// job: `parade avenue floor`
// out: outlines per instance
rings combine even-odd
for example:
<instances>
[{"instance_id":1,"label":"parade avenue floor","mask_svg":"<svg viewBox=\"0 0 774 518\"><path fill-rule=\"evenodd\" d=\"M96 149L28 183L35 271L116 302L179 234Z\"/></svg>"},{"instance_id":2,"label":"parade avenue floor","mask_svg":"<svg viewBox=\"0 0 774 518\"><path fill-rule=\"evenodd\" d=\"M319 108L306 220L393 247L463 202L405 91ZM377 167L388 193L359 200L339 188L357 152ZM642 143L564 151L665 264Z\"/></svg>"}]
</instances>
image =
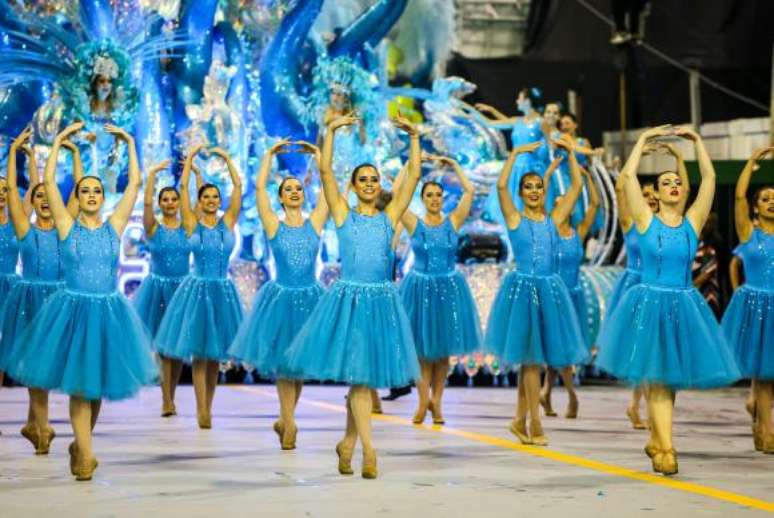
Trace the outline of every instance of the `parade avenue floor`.
<instances>
[{"instance_id":1,"label":"parade avenue floor","mask_svg":"<svg viewBox=\"0 0 774 518\"><path fill-rule=\"evenodd\" d=\"M581 387L579 419L563 419L566 396L560 387L554 393L554 407L561 417L543 418L549 448L521 446L507 430L514 411L515 389L451 388L446 391L445 426L411 425L416 395L383 404L385 415L374 417L374 438L379 460L379 479L361 479L359 448L352 461L356 476L342 477L336 470L335 445L343 432L345 386L307 386L298 407L298 449L282 452L271 428L279 410L273 385L228 385L219 387L214 402L213 430L197 429L191 386L178 389L178 417L159 418L160 396L158 389L146 389L134 400L104 404L93 447L100 463L92 482L75 482L69 473L67 447L72 438L66 397L51 396L51 421L58 434L48 456L35 456L29 443L18 434L28 410L25 389L2 389L0 398L0 517L74 516L211 517L249 516L326 517L492 517L713 516L762 516L774 510L774 456L753 452L749 418L744 410L745 389L679 393L677 401L675 437L680 473L670 479L653 473L642 449L648 432L632 430L624 413L630 392L622 387Z\"/></svg>"}]
</instances>

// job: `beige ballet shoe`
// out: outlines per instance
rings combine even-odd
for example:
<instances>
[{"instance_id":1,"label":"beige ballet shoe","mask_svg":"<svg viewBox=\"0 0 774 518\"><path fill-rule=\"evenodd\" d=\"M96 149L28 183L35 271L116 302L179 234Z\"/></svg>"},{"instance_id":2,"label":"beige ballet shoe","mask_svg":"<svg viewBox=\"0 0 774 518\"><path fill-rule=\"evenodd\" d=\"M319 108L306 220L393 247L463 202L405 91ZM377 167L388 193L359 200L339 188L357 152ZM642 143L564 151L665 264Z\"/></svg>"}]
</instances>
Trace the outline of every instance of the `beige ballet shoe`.
<instances>
[{"instance_id":1,"label":"beige ballet shoe","mask_svg":"<svg viewBox=\"0 0 774 518\"><path fill-rule=\"evenodd\" d=\"M211 429L212 427L212 419L211 415L207 414L209 415L197 415L197 419L199 428L202 429Z\"/></svg>"},{"instance_id":2,"label":"beige ballet shoe","mask_svg":"<svg viewBox=\"0 0 774 518\"><path fill-rule=\"evenodd\" d=\"M38 435L38 443L35 451L36 455L45 455L49 453L51 443L56 436L56 434L53 428L49 427Z\"/></svg>"},{"instance_id":3,"label":"beige ballet shoe","mask_svg":"<svg viewBox=\"0 0 774 518\"><path fill-rule=\"evenodd\" d=\"M532 420L530 424L530 435L533 445L538 446L548 446L548 441L546 437L542 428L542 424L537 420Z\"/></svg>"},{"instance_id":4,"label":"beige ballet shoe","mask_svg":"<svg viewBox=\"0 0 774 518\"><path fill-rule=\"evenodd\" d=\"M678 473L678 465L676 452L673 448L669 450L660 450L656 452L652 458L652 462L653 470L668 476L673 475Z\"/></svg>"},{"instance_id":5,"label":"beige ballet shoe","mask_svg":"<svg viewBox=\"0 0 774 518\"><path fill-rule=\"evenodd\" d=\"M526 425L526 418L518 421L516 420L512 421L509 430L519 439L522 444L527 445L532 445L532 440L527 432Z\"/></svg>"},{"instance_id":6,"label":"beige ballet shoe","mask_svg":"<svg viewBox=\"0 0 774 518\"><path fill-rule=\"evenodd\" d=\"M417 409L413 418L412 421L415 424L422 424L425 420L429 405L425 406L420 405Z\"/></svg>"},{"instance_id":7,"label":"beige ballet shoe","mask_svg":"<svg viewBox=\"0 0 774 518\"><path fill-rule=\"evenodd\" d=\"M20 434L30 442L37 452L39 440L39 434L37 426L31 423L27 423L20 429Z\"/></svg>"},{"instance_id":8,"label":"beige ballet shoe","mask_svg":"<svg viewBox=\"0 0 774 518\"><path fill-rule=\"evenodd\" d=\"M162 406L161 418L162 417L168 417L175 416L177 415L176 411L176 407L173 402L168 406Z\"/></svg>"},{"instance_id":9,"label":"beige ballet shoe","mask_svg":"<svg viewBox=\"0 0 774 518\"><path fill-rule=\"evenodd\" d=\"M373 449L368 455L365 451L363 457L363 461L361 473L363 479L376 479L378 475L377 464L377 460L376 453Z\"/></svg>"},{"instance_id":10,"label":"beige ballet shoe","mask_svg":"<svg viewBox=\"0 0 774 518\"><path fill-rule=\"evenodd\" d=\"M576 396L576 398L569 401L565 416L565 418L572 419L576 419L578 415L579 405L579 401Z\"/></svg>"},{"instance_id":11,"label":"beige ballet shoe","mask_svg":"<svg viewBox=\"0 0 774 518\"><path fill-rule=\"evenodd\" d=\"M297 427L294 425L287 427L283 427L281 439L281 450L292 450L296 448Z\"/></svg>"},{"instance_id":12,"label":"beige ballet shoe","mask_svg":"<svg viewBox=\"0 0 774 518\"><path fill-rule=\"evenodd\" d=\"M75 470L75 476L77 481L88 481L92 479L94 472L98 465L97 457L92 457L88 459L84 459L76 465Z\"/></svg>"},{"instance_id":13,"label":"beige ballet shoe","mask_svg":"<svg viewBox=\"0 0 774 518\"><path fill-rule=\"evenodd\" d=\"M353 454L354 448L348 450L344 446L344 442L342 441L337 444L335 449L338 457L338 470L341 475L350 475L354 474L351 464L351 459Z\"/></svg>"},{"instance_id":14,"label":"beige ballet shoe","mask_svg":"<svg viewBox=\"0 0 774 518\"><path fill-rule=\"evenodd\" d=\"M539 397L539 401L543 409L546 416L549 417L556 417L557 413L553 410L552 406L545 393L541 391Z\"/></svg>"},{"instance_id":15,"label":"beige ballet shoe","mask_svg":"<svg viewBox=\"0 0 774 518\"><path fill-rule=\"evenodd\" d=\"M446 423L441 413L440 409L440 405L436 405L432 400L427 407L431 411L433 422L433 424L438 425L442 425Z\"/></svg>"},{"instance_id":16,"label":"beige ballet shoe","mask_svg":"<svg viewBox=\"0 0 774 518\"><path fill-rule=\"evenodd\" d=\"M627 407L626 414L629 419L631 423L633 428L639 430L646 429L646 425L642 421L640 417L637 409L632 407Z\"/></svg>"}]
</instances>

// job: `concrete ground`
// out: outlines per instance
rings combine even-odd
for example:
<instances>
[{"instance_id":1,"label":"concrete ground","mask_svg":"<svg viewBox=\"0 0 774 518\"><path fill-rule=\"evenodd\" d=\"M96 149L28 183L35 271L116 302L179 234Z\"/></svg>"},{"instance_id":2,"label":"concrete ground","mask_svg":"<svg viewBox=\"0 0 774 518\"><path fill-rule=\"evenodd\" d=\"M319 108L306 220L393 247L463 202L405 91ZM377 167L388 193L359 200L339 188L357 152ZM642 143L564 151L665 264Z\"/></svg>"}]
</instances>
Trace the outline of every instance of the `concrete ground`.
<instances>
[{"instance_id":1,"label":"concrete ground","mask_svg":"<svg viewBox=\"0 0 774 518\"><path fill-rule=\"evenodd\" d=\"M51 419L58 433L49 456L36 456L19 433L28 403L24 389L2 389L0 402L0 517L54 516L210 516L367 517L372 516L429 517L516 516L564 517L639 516L755 516L774 511L774 456L753 452L743 389L682 393L678 396L675 432L681 474L671 478L653 474L642 450L647 432L632 430L623 412L630 392L622 388L581 387L579 419L543 418L549 448L525 447L515 443L507 428L514 409L515 389L447 389L445 411L446 427L411 426L415 396L384 403L386 415L374 418L380 475L376 481L361 480L359 450L354 457L355 476L343 477L337 473L334 446L342 434L345 387L307 387L298 409L298 450L281 452L271 426L278 412L273 386L220 386L215 401L213 429L205 432L196 427L192 389L180 386L177 405L180 415L169 419L159 418L160 396L157 389L148 389L131 401L104 404L93 447L101 463L92 482L75 482L68 472L67 444L72 440L65 396L51 395ZM562 416L567 397L557 388L553 405Z\"/></svg>"}]
</instances>

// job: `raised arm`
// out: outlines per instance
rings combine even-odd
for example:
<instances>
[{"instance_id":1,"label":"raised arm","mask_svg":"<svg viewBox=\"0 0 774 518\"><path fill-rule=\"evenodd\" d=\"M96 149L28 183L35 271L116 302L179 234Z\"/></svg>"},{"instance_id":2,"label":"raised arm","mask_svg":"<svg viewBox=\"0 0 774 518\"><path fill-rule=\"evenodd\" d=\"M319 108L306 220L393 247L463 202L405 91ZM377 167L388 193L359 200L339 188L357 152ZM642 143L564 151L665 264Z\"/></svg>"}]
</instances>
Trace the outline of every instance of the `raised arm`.
<instances>
[{"instance_id":1,"label":"raised arm","mask_svg":"<svg viewBox=\"0 0 774 518\"><path fill-rule=\"evenodd\" d=\"M577 232L582 242L586 237L595 220L600 203L600 197L595 183L590 173L587 169L581 167L580 169L583 177L585 179L588 186L589 198L589 206L583 219L578 226Z\"/></svg>"},{"instance_id":2,"label":"raised arm","mask_svg":"<svg viewBox=\"0 0 774 518\"><path fill-rule=\"evenodd\" d=\"M501 211L508 229L516 229L520 223L521 216L514 203L513 197L509 188L509 181L512 174L513 166L517 156L523 153L530 153L536 150L541 144L541 142L534 142L516 147L511 150L502 168L496 184L498 199Z\"/></svg>"},{"instance_id":3,"label":"raised arm","mask_svg":"<svg viewBox=\"0 0 774 518\"><path fill-rule=\"evenodd\" d=\"M701 179L696 198L694 202L685 214L686 217L696 233L697 237L699 235L711 211L714 198L716 183L716 179L714 167L701 138L694 130L685 127L675 129L675 135L688 139L694 142Z\"/></svg>"},{"instance_id":4,"label":"raised arm","mask_svg":"<svg viewBox=\"0 0 774 518\"><path fill-rule=\"evenodd\" d=\"M237 221L241 210L242 196L242 184L238 169L227 152L221 148L216 147L211 149L212 153L220 157L225 161L232 184L232 192L229 200L229 204L222 218L225 225L229 228L233 228Z\"/></svg>"},{"instance_id":5,"label":"raised arm","mask_svg":"<svg viewBox=\"0 0 774 518\"><path fill-rule=\"evenodd\" d=\"M667 143L663 143L662 146L665 152L673 156L676 161L676 171L682 183L683 187L682 197L678 208L681 213L684 213L690 194L691 189L690 185L690 181L684 159L682 154L674 145Z\"/></svg>"},{"instance_id":6,"label":"raised arm","mask_svg":"<svg viewBox=\"0 0 774 518\"><path fill-rule=\"evenodd\" d=\"M637 173L644 150L650 139L670 135L674 132L668 124L647 130L642 133L629 156L621 172L621 178L623 185L623 194L632 219L640 233L644 233L652 221L653 214L642 194L641 186L637 177Z\"/></svg>"},{"instance_id":7,"label":"raised arm","mask_svg":"<svg viewBox=\"0 0 774 518\"><path fill-rule=\"evenodd\" d=\"M582 190L583 182L578 163L574 151L574 141L570 136L565 134L560 139L554 139L554 144L565 149L567 151L571 183L565 194L555 206L552 211L551 216L555 224L558 225L569 217L573 210Z\"/></svg>"},{"instance_id":8,"label":"raised arm","mask_svg":"<svg viewBox=\"0 0 774 518\"><path fill-rule=\"evenodd\" d=\"M409 156L406 176L394 193L393 199L387 206L384 211L390 220L394 228L408 207L414 194L420 176L421 168L421 159L420 136L417 127L411 124L409 120L404 117L399 115L393 121L396 127L408 133L410 140Z\"/></svg>"},{"instance_id":9,"label":"raised arm","mask_svg":"<svg viewBox=\"0 0 774 518\"><path fill-rule=\"evenodd\" d=\"M401 220L402 228L406 230L409 235L412 236L416 228L418 218L415 213L408 208L402 213ZM404 164L392 184L392 189L393 193L398 191L401 185L405 180L408 171L407 164ZM428 160L428 155L424 153L420 153L421 161ZM398 228L396 225L395 232L398 235Z\"/></svg>"},{"instance_id":10,"label":"raised arm","mask_svg":"<svg viewBox=\"0 0 774 518\"><path fill-rule=\"evenodd\" d=\"M510 117L506 115L493 106L483 103L477 103L473 106L482 114L487 113L493 116L495 121L499 122L503 122L507 121L512 123L516 117Z\"/></svg>"},{"instance_id":11,"label":"raised arm","mask_svg":"<svg viewBox=\"0 0 774 518\"><path fill-rule=\"evenodd\" d=\"M334 147L334 139L336 130L342 127L351 125L357 122L357 118L350 116L344 116L335 118L328 122L323 142L320 164L320 173L323 190L326 200L335 224L338 227L343 224L350 210L346 198L341 195L332 166Z\"/></svg>"},{"instance_id":12,"label":"raised arm","mask_svg":"<svg viewBox=\"0 0 774 518\"><path fill-rule=\"evenodd\" d=\"M752 234L754 226L750 216L749 202L747 196L750 182L752 174L756 168L757 162L762 159L768 154L774 152L774 147L767 147L756 150L752 155L741 172L736 185L735 196L735 225L738 238L742 243L747 242Z\"/></svg>"},{"instance_id":13,"label":"raised arm","mask_svg":"<svg viewBox=\"0 0 774 518\"><path fill-rule=\"evenodd\" d=\"M439 163L451 167L461 184L463 189L463 195L459 200L457 205L449 216L450 221L456 231L461 228L468 216L471 208L475 191L475 187L472 182L468 179L458 162L450 157L438 157Z\"/></svg>"},{"instance_id":14,"label":"raised arm","mask_svg":"<svg viewBox=\"0 0 774 518\"><path fill-rule=\"evenodd\" d=\"M274 158L277 154L289 152L287 146L291 141L283 138L267 150L262 159L255 186L256 198L256 207L267 237L271 239L275 236L279 227L279 219L272 207L270 197L267 189L268 179L274 162Z\"/></svg>"},{"instance_id":15,"label":"raised arm","mask_svg":"<svg viewBox=\"0 0 774 518\"><path fill-rule=\"evenodd\" d=\"M29 217L24 208L23 202L18 190L17 173L16 156L17 152L22 150L31 137L33 131L27 127L12 143L9 149L7 164L8 207L11 220L12 221L17 239L21 240L26 236L30 228Z\"/></svg>"},{"instance_id":16,"label":"raised arm","mask_svg":"<svg viewBox=\"0 0 774 518\"><path fill-rule=\"evenodd\" d=\"M21 150L26 154L27 160L28 182L28 188L23 198L23 209L28 218L32 215L33 209L31 198L32 193L36 186L40 184L41 182L37 166L37 162L33 148L28 142L21 147Z\"/></svg>"},{"instance_id":17,"label":"raised arm","mask_svg":"<svg viewBox=\"0 0 774 518\"><path fill-rule=\"evenodd\" d=\"M198 193L204 184L203 176L201 170L195 164L191 164L191 171L193 172L195 179L195 184L196 192ZM202 211L198 199L197 200L193 210L196 216L197 220L201 217Z\"/></svg>"},{"instance_id":18,"label":"raised arm","mask_svg":"<svg viewBox=\"0 0 774 518\"><path fill-rule=\"evenodd\" d=\"M168 159L155 165L149 169L147 176L147 180L144 191L143 224L146 235L149 240L152 237L157 229L158 225L154 211L155 183L157 173L169 167L171 161Z\"/></svg>"},{"instance_id":19,"label":"raised arm","mask_svg":"<svg viewBox=\"0 0 774 518\"><path fill-rule=\"evenodd\" d=\"M67 209L64 203L56 181L56 170L59 151L65 141L72 135L83 128L83 122L75 122L66 128L55 137L51 147L44 171L44 186L52 215L54 219L57 230L58 237L62 240L66 238L70 231L74 222L74 218Z\"/></svg>"},{"instance_id":20,"label":"raised arm","mask_svg":"<svg viewBox=\"0 0 774 518\"><path fill-rule=\"evenodd\" d=\"M72 166L73 186L77 185L84 176L84 172L80 152L80 150L76 144L69 140L62 141L62 147L66 149L71 153L72 161ZM73 187L67 202L67 208L73 218L77 217L79 210L78 200L76 194L76 189Z\"/></svg>"},{"instance_id":21,"label":"raised arm","mask_svg":"<svg viewBox=\"0 0 774 518\"><path fill-rule=\"evenodd\" d=\"M130 218L138 196L142 181L136 149L135 142L132 136L121 128L110 124L106 124L104 129L118 140L122 140L126 144L128 159L128 182L122 195L108 221L119 236L122 234Z\"/></svg>"},{"instance_id":22,"label":"raised arm","mask_svg":"<svg viewBox=\"0 0 774 518\"><path fill-rule=\"evenodd\" d=\"M549 166L545 171L543 175L543 180L546 192L548 191L550 184L554 174L565 157L561 154L557 154L556 156Z\"/></svg>"},{"instance_id":23,"label":"raised arm","mask_svg":"<svg viewBox=\"0 0 774 518\"><path fill-rule=\"evenodd\" d=\"M181 219L182 225L187 235L191 235L198 221L197 215L191 205L189 188L190 176L192 168L194 167L193 162L198 153L203 149L204 145L197 145L190 150L184 161L181 175L179 183L179 190L181 198Z\"/></svg>"},{"instance_id":24,"label":"raised arm","mask_svg":"<svg viewBox=\"0 0 774 518\"><path fill-rule=\"evenodd\" d=\"M319 236L321 234L329 214L328 204L324 194L318 196L317 204L310 214L309 218L310 222ZM316 163L318 171L320 170L321 155L321 150L316 146L308 142L302 141L296 142L298 152L307 153L312 155Z\"/></svg>"},{"instance_id":25,"label":"raised arm","mask_svg":"<svg viewBox=\"0 0 774 518\"><path fill-rule=\"evenodd\" d=\"M504 130L512 128L518 119L518 117L513 117L502 119L497 117L493 118L489 118L480 111L467 103L460 101L460 106L462 109L469 117L474 119L481 124L494 129Z\"/></svg>"}]
</instances>

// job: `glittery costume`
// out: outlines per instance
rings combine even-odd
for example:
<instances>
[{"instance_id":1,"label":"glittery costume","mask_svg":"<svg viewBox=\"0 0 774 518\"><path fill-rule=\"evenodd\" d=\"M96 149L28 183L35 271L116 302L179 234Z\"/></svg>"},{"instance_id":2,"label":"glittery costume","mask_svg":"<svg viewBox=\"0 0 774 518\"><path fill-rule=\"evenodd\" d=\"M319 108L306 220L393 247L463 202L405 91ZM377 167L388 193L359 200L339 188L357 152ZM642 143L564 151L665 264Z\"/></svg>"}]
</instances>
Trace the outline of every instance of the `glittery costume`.
<instances>
[{"instance_id":1,"label":"glittery costume","mask_svg":"<svg viewBox=\"0 0 774 518\"><path fill-rule=\"evenodd\" d=\"M600 368L633 385L660 384L676 389L725 386L741 377L731 350L711 310L700 294L692 285L691 264L697 248L697 235L686 218L677 227L670 227L654 216L647 230L638 236L642 259L642 281L625 292L622 299L608 320L599 337L600 353L596 362Z\"/></svg>"},{"instance_id":2,"label":"glittery costume","mask_svg":"<svg viewBox=\"0 0 774 518\"><path fill-rule=\"evenodd\" d=\"M21 279L15 283L4 299L3 305L5 309L0 312L2 319L0 323L0 370L7 370L12 359L22 354L27 344L16 340L18 336L33 319L49 296L64 286L59 241L55 229L44 230L32 225L24 238L20 241L23 275Z\"/></svg>"},{"instance_id":3,"label":"glittery costume","mask_svg":"<svg viewBox=\"0 0 774 518\"><path fill-rule=\"evenodd\" d=\"M618 279L614 288L608 300L603 325L607 325L611 315L620 302L625 292L633 286L641 282L642 269L639 242L640 237L634 225L632 225L629 231L624 234L624 244L626 252L626 267L624 271Z\"/></svg>"},{"instance_id":4,"label":"glittery costume","mask_svg":"<svg viewBox=\"0 0 774 518\"><path fill-rule=\"evenodd\" d=\"M316 307L286 353L288 373L295 377L343 382L353 385L366 385L373 388L402 387L419 378L419 368L410 325L398 293L392 282L392 260L391 240L394 231L384 212L370 217L351 210L342 226L337 229L342 256L341 277L320 299Z\"/></svg>"},{"instance_id":5,"label":"glittery costume","mask_svg":"<svg viewBox=\"0 0 774 518\"><path fill-rule=\"evenodd\" d=\"M759 228L755 228L749 240L739 245L734 253L742 258L745 275L745 283L737 289L723 316L721 325L725 336L733 351L743 376L756 379L769 380L774 379L774 234L768 234Z\"/></svg>"},{"instance_id":6,"label":"glittery costume","mask_svg":"<svg viewBox=\"0 0 774 518\"><path fill-rule=\"evenodd\" d=\"M189 239L194 258L194 270L181 284L172 298L158 329L155 340L157 350L164 356L190 361L194 358L213 360L227 359L226 351L233 341L242 319L242 309L237 290L232 280L226 278L230 254L235 244L234 234L220 219L212 229L198 222Z\"/></svg>"},{"instance_id":7,"label":"glittery costume","mask_svg":"<svg viewBox=\"0 0 774 518\"><path fill-rule=\"evenodd\" d=\"M559 368L582 363L588 356L572 301L567 287L555 271L556 241L558 237L553 223L548 217L543 221L535 221L522 216L519 227L507 230L516 262L516 270L505 276L491 309L484 342L484 348L508 364L544 365Z\"/></svg>"},{"instance_id":8,"label":"glittery costume","mask_svg":"<svg viewBox=\"0 0 774 518\"><path fill-rule=\"evenodd\" d=\"M415 261L412 269L401 282L400 293L412 328L418 359L435 360L449 356L466 354L479 349L481 342L481 331L477 309L469 288L463 276L455 270L456 254L459 237L450 220L446 218L439 226L429 226L419 218L411 240Z\"/></svg>"},{"instance_id":9,"label":"glittery costume","mask_svg":"<svg viewBox=\"0 0 774 518\"><path fill-rule=\"evenodd\" d=\"M5 224L0 224L0 300L5 300L7 295L14 283L18 281L19 277L16 273L16 268L19 255L19 247L14 228L10 221ZM0 315L2 315L2 310L0 310Z\"/></svg>"},{"instance_id":10,"label":"glittery costume","mask_svg":"<svg viewBox=\"0 0 774 518\"><path fill-rule=\"evenodd\" d=\"M92 400L103 399L115 400L130 397L143 386L153 384L158 376L147 331L129 301L115 289L119 250L119 238L111 224L106 223L95 229L89 229L75 221L67 237L60 242L66 286L49 297L33 321L18 337L18 341L25 344L18 359L12 358L9 372L12 377L27 386L55 390Z\"/></svg>"},{"instance_id":11,"label":"glittery costume","mask_svg":"<svg viewBox=\"0 0 774 518\"><path fill-rule=\"evenodd\" d=\"M169 228L159 223L155 232L149 241L150 259L150 273L142 283L135 294L134 303L138 313L154 338L164 314L173 296L185 277L189 273L191 248L182 225L177 228Z\"/></svg>"},{"instance_id":12,"label":"glittery costume","mask_svg":"<svg viewBox=\"0 0 774 518\"><path fill-rule=\"evenodd\" d=\"M584 343L589 350L593 344L591 329L589 309L580 280L580 267L583 260L583 247L577 232L572 229L572 235L568 237L558 236L555 253L557 272L567 287L574 306Z\"/></svg>"},{"instance_id":13,"label":"glittery costume","mask_svg":"<svg viewBox=\"0 0 774 518\"><path fill-rule=\"evenodd\" d=\"M281 222L276 234L269 242L276 265L276 278L264 284L256 295L251 314L243 323L233 343L228 351L229 356L250 364L263 376L275 376L284 370L285 352L315 307L323 291L315 278L315 265L321 239L307 219L301 227L292 227Z\"/></svg>"}]
</instances>

